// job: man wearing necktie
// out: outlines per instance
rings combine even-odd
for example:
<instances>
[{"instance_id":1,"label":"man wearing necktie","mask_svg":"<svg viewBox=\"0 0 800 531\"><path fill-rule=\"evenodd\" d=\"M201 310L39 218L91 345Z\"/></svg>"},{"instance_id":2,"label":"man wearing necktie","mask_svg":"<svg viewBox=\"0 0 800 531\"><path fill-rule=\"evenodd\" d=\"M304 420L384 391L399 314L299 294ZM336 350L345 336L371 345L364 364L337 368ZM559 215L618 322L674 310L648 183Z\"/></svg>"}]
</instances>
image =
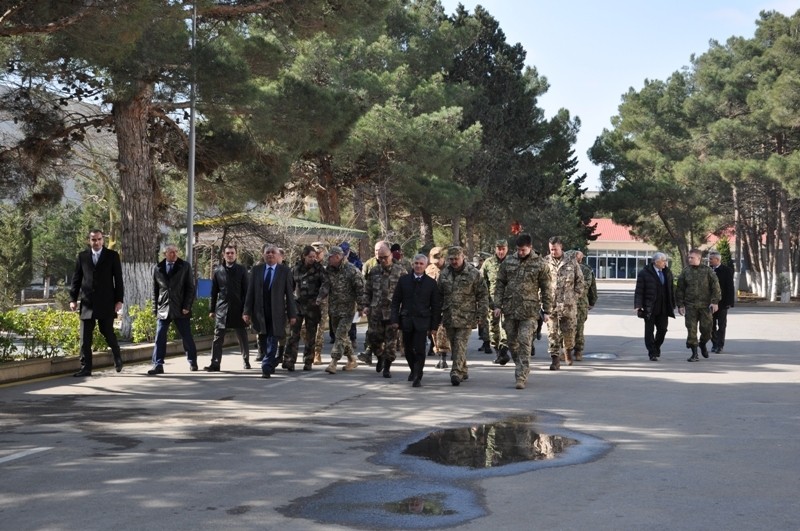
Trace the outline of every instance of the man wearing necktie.
<instances>
[{"instance_id":1,"label":"man wearing necktie","mask_svg":"<svg viewBox=\"0 0 800 531\"><path fill-rule=\"evenodd\" d=\"M424 254L418 254L413 257L412 266L413 272L400 278L395 288L391 301L391 327L400 329L403 336L404 355L411 372L409 378L413 382L412 387L420 387L426 358L425 345L428 334L433 334L439 326L441 315L441 302L437 288L436 281L425 273L429 258Z\"/></svg>"},{"instance_id":2,"label":"man wearing necktie","mask_svg":"<svg viewBox=\"0 0 800 531\"><path fill-rule=\"evenodd\" d=\"M277 365L276 355L278 339L285 337L287 321L291 326L296 322L297 311L293 293L294 287L291 271L287 266L278 263L278 247L267 243L262 250L263 263L254 267L251 273L242 317L245 323L251 324L258 334L258 348L262 357L262 378L270 378Z\"/></svg>"},{"instance_id":3,"label":"man wearing necktie","mask_svg":"<svg viewBox=\"0 0 800 531\"><path fill-rule=\"evenodd\" d=\"M650 361L658 361L663 343L668 329L668 318L675 318L674 309L676 305L673 286L673 276L667 265L667 256L661 252L657 252L653 255L651 263L638 272L634 300L634 308L645 323L644 340Z\"/></svg>"},{"instance_id":4,"label":"man wearing necktie","mask_svg":"<svg viewBox=\"0 0 800 531\"><path fill-rule=\"evenodd\" d=\"M155 344L153 352L153 367L146 373L152 376L164 373L163 365L166 353L166 346L169 324L174 323L179 335L182 339L183 346L191 371L198 371L197 352L191 330L191 310L195 297L195 285L191 265L178 257L178 251L177 246L171 244L166 246L164 253L165 259L155 266L153 275L154 281L154 309L157 319Z\"/></svg>"},{"instance_id":5,"label":"man wearing necktie","mask_svg":"<svg viewBox=\"0 0 800 531\"><path fill-rule=\"evenodd\" d=\"M81 322L80 335L81 369L73 375L79 377L91 376L92 367L92 350L93 332L96 324L113 354L116 371L120 373L123 365L120 348L112 325L123 304L124 291L120 257L117 252L104 247L104 233L98 229L92 229L89 234L89 248L79 253L76 262L70 292L70 310L75 311L80 305L80 318Z\"/></svg>"}]
</instances>

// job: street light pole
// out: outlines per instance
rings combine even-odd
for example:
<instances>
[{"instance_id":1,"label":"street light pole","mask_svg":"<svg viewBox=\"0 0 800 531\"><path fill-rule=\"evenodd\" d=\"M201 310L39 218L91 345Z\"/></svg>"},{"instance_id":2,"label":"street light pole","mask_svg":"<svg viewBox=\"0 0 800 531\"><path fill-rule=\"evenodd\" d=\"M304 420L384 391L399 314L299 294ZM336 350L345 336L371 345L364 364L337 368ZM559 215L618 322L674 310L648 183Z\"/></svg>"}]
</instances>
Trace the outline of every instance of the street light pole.
<instances>
[{"instance_id":1,"label":"street light pole","mask_svg":"<svg viewBox=\"0 0 800 531\"><path fill-rule=\"evenodd\" d=\"M193 266L193 254L194 232L193 228L194 208L195 164L195 118L196 78L195 71L196 23L197 13L195 1L192 7L192 25L190 67L190 104L189 127L188 175L187 229L186 254L186 261Z\"/></svg>"}]
</instances>

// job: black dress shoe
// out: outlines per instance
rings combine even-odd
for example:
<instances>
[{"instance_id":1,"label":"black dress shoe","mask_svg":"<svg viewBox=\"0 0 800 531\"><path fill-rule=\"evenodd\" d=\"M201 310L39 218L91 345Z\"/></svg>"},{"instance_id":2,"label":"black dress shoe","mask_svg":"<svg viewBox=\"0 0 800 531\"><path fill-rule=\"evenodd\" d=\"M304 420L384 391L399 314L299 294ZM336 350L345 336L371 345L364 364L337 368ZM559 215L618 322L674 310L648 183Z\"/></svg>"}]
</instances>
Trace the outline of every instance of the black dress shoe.
<instances>
[{"instance_id":1,"label":"black dress shoe","mask_svg":"<svg viewBox=\"0 0 800 531\"><path fill-rule=\"evenodd\" d=\"M91 370L88 370L84 368L83 368L73 374L73 377L87 377L92 375Z\"/></svg>"},{"instance_id":2,"label":"black dress shoe","mask_svg":"<svg viewBox=\"0 0 800 531\"><path fill-rule=\"evenodd\" d=\"M154 375L163 374L164 372L163 365L154 365L150 370L147 371L147 375Z\"/></svg>"},{"instance_id":3,"label":"black dress shoe","mask_svg":"<svg viewBox=\"0 0 800 531\"><path fill-rule=\"evenodd\" d=\"M262 373L261 377L266 379L271 378L271 376L270 372L268 372L262 371Z\"/></svg>"},{"instance_id":4,"label":"black dress shoe","mask_svg":"<svg viewBox=\"0 0 800 531\"><path fill-rule=\"evenodd\" d=\"M413 381L415 378L415 374L412 372L408 377L408 381Z\"/></svg>"},{"instance_id":5,"label":"black dress shoe","mask_svg":"<svg viewBox=\"0 0 800 531\"><path fill-rule=\"evenodd\" d=\"M190 362L190 371L194 372L199 370L199 368L196 362Z\"/></svg>"},{"instance_id":6,"label":"black dress shoe","mask_svg":"<svg viewBox=\"0 0 800 531\"><path fill-rule=\"evenodd\" d=\"M123 368L123 362L121 358L122 357L118 358L115 358L114 361L115 369L117 373L121 372Z\"/></svg>"},{"instance_id":7,"label":"black dress shoe","mask_svg":"<svg viewBox=\"0 0 800 531\"><path fill-rule=\"evenodd\" d=\"M246 369L251 369L251 365L250 365L249 361L244 361L243 364L243 368Z\"/></svg>"},{"instance_id":8,"label":"black dress shoe","mask_svg":"<svg viewBox=\"0 0 800 531\"><path fill-rule=\"evenodd\" d=\"M654 355L650 355L649 357L650 361L658 361L658 357Z\"/></svg>"},{"instance_id":9,"label":"black dress shoe","mask_svg":"<svg viewBox=\"0 0 800 531\"><path fill-rule=\"evenodd\" d=\"M218 364L212 363L208 366L204 367L204 370L208 372L219 372L220 370L220 365Z\"/></svg>"},{"instance_id":10,"label":"black dress shoe","mask_svg":"<svg viewBox=\"0 0 800 531\"><path fill-rule=\"evenodd\" d=\"M383 377L386 378L391 378L391 375L390 370L387 366L383 371Z\"/></svg>"},{"instance_id":11,"label":"black dress shoe","mask_svg":"<svg viewBox=\"0 0 800 531\"><path fill-rule=\"evenodd\" d=\"M303 367L303 371L311 371L312 369L312 363L308 362L310 363L304 363Z\"/></svg>"},{"instance_id":12,"label":"black dress shoe","mask_svg":"<svg viewBox=\"0 0 800 531\"><path fill-rule=\"evenodd\" d=\"M412 385L412 387L421 387L421 383L420 379L414 379Z\"/></svg>"}]
</instances>

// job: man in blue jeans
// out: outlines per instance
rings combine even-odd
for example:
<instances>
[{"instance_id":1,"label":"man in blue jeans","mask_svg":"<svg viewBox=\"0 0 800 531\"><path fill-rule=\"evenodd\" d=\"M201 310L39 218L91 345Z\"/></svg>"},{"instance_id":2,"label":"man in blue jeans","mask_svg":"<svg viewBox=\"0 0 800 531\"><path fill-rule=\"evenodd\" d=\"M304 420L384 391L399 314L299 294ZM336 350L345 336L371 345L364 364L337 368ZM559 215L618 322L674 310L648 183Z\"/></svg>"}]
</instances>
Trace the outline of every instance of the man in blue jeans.
<instances>
[{"instance_id":1,"label":"man in blue jeans","mask_svg":"<svg viewBox=\"0 0 800 531\"><path fill-rule=\"evenodd\" d=\"M191 309L195 296L195 288L191 265L179 258L177 247L171 244L165 248L164 255L165 259L158 263L154 269L154 309L157 319L156 337L153 355L153 367L146 373L151 376L165 373L163 367L166 350L167 333L170 323L174 323L179 335L181 336L191 371L198 371L197 351L191 332Z\"/></svg>"}]
</instances>

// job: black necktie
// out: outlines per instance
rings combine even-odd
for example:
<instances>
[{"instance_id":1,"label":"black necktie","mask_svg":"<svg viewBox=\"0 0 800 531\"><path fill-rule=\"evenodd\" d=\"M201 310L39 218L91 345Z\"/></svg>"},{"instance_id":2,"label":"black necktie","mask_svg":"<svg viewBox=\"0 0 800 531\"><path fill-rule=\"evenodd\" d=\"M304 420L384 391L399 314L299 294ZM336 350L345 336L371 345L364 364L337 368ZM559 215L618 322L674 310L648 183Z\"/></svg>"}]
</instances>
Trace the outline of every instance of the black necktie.
<instances>
[{"instance_id":1,"label":"black necktie","mask_svg":"<svg viewBox=\"0 0 800 531\"><path fill-rule=\"evenodd\" d=\"M272 273L272 267L267 267L267 271L266 276L264 281L265 287L265 289L269 290L271 289Z\"/></svg>"}]
</instances>

